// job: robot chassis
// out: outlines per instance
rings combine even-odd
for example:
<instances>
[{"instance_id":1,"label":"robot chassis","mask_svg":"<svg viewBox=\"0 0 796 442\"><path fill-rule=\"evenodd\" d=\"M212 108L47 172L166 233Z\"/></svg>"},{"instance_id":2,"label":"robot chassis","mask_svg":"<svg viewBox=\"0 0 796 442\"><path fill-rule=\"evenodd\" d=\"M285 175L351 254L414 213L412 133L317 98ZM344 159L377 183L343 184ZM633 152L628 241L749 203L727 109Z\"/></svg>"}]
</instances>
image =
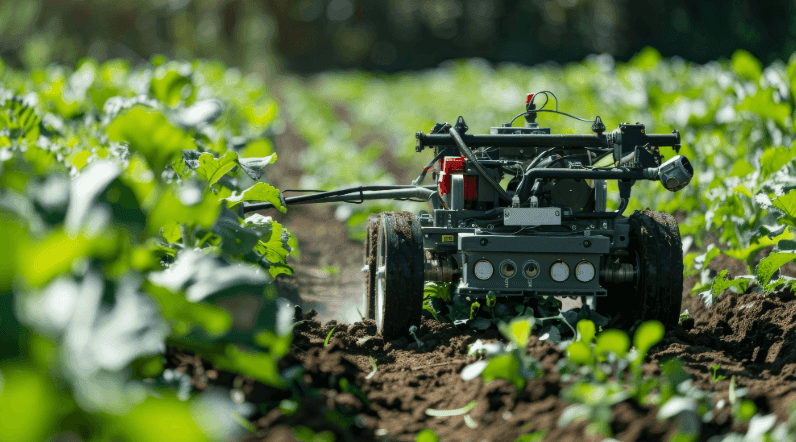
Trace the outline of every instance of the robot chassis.
<instances>
[{"instance_id":1,"label":"robot chassis","mask_svg":"<svg viewBox=\"0 0 796 442\"><path fill-rule=\"evenodd\" d=\"M502 297L578 296L598 312L610 316L629 327L638 320L656 319L667 325L678 322L683 281L683 259L678 224L670 214L646 210L624 216L633 184L638 180L657 180L672 193L685 187L695 174L687 158L678 154L664 163L658 147L669 146L679 153L680 135L676 130L669 134L647 134L643 124L620 124L616 130L607 132L599 116L592 123L592 135L554 134L536 123L537 112L560 112L535 108L533 94L529 94L525 113L525 127L511 127L511 123L491 128L489 135L470 135L462 116L455 125L437 124L428 134L416 133L416 152L431 148L436 156L410 186L366 186L285 198L286 205L388 199L409 199L427 201L432 211L415 215L408 212L386 212L368 217L364 267L367 272L366 313L387 340L405 336L412 325L420 325L425 281L451 282L455 294L477 300L491 294ZM618 180L620 202L617 211L607 211L607 180ZM244 205L244 213L271 208L270 202ZM430 169L436 185L421 184ZM512 176L505 189L499 184L504 177Z\"/></svg>"}]
</instances>

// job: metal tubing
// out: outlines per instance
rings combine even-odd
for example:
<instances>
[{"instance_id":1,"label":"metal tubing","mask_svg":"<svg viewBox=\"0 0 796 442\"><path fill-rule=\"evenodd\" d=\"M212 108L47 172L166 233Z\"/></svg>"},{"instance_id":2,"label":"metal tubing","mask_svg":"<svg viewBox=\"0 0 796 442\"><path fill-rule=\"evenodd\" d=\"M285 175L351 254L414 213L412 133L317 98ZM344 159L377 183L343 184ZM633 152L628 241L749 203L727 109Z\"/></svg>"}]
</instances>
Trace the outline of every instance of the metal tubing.
<instances>
[{"instance_id":1,"label":"metal tubing","mask_svg":"<svg viewBox=\"0 0 796 442\"><path fill-rule=\"evenodd\" d=\"M336 195L318 199L302 200L296 200L290 201L294 198L285 198L286 205L297 205L336 202L343 202L355 200L399 199L410 198L417 198L427 200L436 192L428 188L418 187L399 189L375 191L354 191L341 195ZM274 207L271 203L267 202L260 203L248 204L243 206L244 213L260 210L270 209Z\"/></svg>"}]
</instances>

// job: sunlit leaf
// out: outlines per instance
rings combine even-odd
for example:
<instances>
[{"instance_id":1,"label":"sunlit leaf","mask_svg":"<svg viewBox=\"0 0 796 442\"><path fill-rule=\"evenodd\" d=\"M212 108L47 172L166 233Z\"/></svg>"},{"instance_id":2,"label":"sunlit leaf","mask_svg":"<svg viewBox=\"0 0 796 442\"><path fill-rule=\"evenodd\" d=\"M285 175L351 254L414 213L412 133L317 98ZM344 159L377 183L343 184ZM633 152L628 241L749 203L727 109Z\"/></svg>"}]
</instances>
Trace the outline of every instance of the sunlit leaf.
<instances>
[{"instance_id":1,"label":"sunlit leaf","mask_svg":"<svg viewBox=\"0 0 796 442\"><path fill-rule=\"evenodd\" d=\"M758 81L762 74L762 63L746 50L738 49L732 54L731 63L733 67L742 78L752 81Z\"/></svg>"},{"instance_id":2,"label":"sunlit leaf","mask_svg":"<svg viewBox=\"0 0 796 442\"><path fill-rule=\"evenodd\" d=\"M591 347L583 341L578 341L570 344L567 348L566 353L567 357L571 362L582 365L592 365L594 362L594 356Z\"/></svg>"},{"instance_id":3,"label":"sunlit leaf","mask_svg":"<svg viewBox=\"0 0 796 442\"><path fill-rule=\"evenodd\" d=\"M287 209L283 204L279 190L269 184L258 182L249 188L244 190L241 192L236 192L231 196L225 199L229 204L231 208L244 201L271 202L276 208L285 213Z\"/></svg>"},{"instance_id":4,"label":"sunlit leaf","mask_svg":"<svg viewBox=\"0 0 796 442\"><path fill-rule=\"evenodd\" d=\"M654 321L647 321L641 324L636 331L633 338L633 343L641 358L656 344L663 338L665 329L661 322L653 320Z\"/></svg>"},{"instance_id":5,"label":"sunlit leaf","mask_svg":"<svg viewBox=\"0 0 796 442\"><path fill-rule=\"evenodd\" d=\"M203 153L198 157L199 166L195 169L198 175L211 185L217 182L227 173L237 166L238 155L232 151L228 151L223 157L215 158L211 153Z\"/></svg>"},{"instance_id":6,"label":"sunlit leaf","mask_svg":"<svg viewBox=\"0 0 796 442\"><path fill-rule=\"evenodd\" d=\"M194 91L193 83L188 75L184 75L176 69L172 69L158 68L150 83L150 92L159 100L171 107L175 105L179 102L188 99Z\"/></svg>"},{"instance_id":7,"label":"sunlit leaf","mask_svg":"<svg viewBox=\"0 0 796 442\"><path fill-rule=\"evenodd\" d=\"M615 354L617 358L623 358L627 353L630 347L630 340L625 332L621 330L611 329L602 332L597 337L594 352L599 359L604 359L607 353L611 352Z\"/></svg>"},{"instance_id":8,"label":"sunlit leaf","mask_svg":"<svg viewBox=\"0 0 796 442\"><path fill-rule=\"evenodd\" d=\"M193 139L185 132L168 121L160 112L142 107L134 107L127 112L115 118L106 130L110 140L128 143L132 151L141 153L146 159L152 169L158 174L173 160L179 157L182 150L197 149Z\"/></svg>"},{"instance_id":9,"label":"sunlit leaf","mask_svg":"<svg viewBox=\"0 0 796 442\"><path fill-rule=\"evenodd\" d=\"M775 252L762 259L758 265L756 271L756 276L759 283L765 285L769 282L771 278L777 271L781 267L787 263L796 260L796 252Z\"/></svg>"}]
</instances>

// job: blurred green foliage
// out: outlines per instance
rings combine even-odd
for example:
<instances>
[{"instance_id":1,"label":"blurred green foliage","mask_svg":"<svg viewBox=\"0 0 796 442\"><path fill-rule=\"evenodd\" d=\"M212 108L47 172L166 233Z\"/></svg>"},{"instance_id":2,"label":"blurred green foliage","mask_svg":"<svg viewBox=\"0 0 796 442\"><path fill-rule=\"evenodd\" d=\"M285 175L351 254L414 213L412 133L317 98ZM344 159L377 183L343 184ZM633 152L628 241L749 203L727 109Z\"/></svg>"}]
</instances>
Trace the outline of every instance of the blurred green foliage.
<instances>
[{"instance_id":1,"label":"blurred green foliage","mask_svg":"<svg viewBox=\"0 0 796 442\"><path fill-rule=\"evenodd\" d=\"M270 283L277 274L293 272L285 260L292 250L290 234L277 222L256 214L243 219L231 210L233 202L253 193L259 199L279 191L260 180L277 155L241 157L247 146L269 145L276 104L264 84L214 62L178 63L159 58L150 65L132 69L126 62L82 60L75 69L56 66L24 72L4 67L0 80L0 238L4 247L0 265L0 303L3 312L0 363L0 441L38 441L70 434L82 440L226 440L238 431L236 404L222 394L177 395L167 386L176 375L164 373L163 355L166 343L202 355L220 369L246 375L273 387L286 385L276 362L288 351L292 337L289 325L278 319L275 289ZM270 109L268 118L251 116L263 108Z\"/></svg>"}]
</instances>

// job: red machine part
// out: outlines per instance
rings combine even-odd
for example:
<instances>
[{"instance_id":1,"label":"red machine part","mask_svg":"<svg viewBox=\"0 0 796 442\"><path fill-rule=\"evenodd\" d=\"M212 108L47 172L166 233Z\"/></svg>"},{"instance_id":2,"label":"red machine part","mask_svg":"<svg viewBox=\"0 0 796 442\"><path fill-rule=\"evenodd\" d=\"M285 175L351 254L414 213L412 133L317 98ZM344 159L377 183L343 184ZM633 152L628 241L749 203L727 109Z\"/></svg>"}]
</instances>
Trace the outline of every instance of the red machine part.
<instances>
[{"instance_id":1,"label":"red machine part","mask_svg":"<svg viewBox=\"0 0 796 442\"><path fill-rule=\"evenodd\" d=\"M464 170L465 156L459 157L444 157L441 161L441 170L438 177L438 186L440 196L450 193L451 189L451 173ZM477 198L477 181L476 176L468 175L464 175L464 201L475 201Z\"/></svg>"}]
</instances>

